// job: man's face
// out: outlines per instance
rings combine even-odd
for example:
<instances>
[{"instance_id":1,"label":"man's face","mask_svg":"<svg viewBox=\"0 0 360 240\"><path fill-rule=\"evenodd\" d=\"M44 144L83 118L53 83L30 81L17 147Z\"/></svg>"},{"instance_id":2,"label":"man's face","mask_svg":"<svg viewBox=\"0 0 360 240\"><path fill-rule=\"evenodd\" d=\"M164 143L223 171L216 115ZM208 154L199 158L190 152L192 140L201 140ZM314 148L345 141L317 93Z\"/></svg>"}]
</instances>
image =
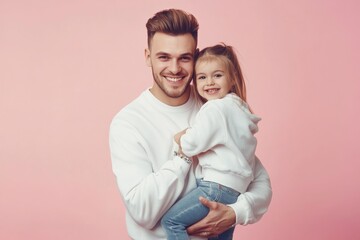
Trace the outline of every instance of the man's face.
<instances>
[{"instance_id":1,"label":"man's face","mask_svg":"<svg viewBox=\"0 0 360 240\"><path fill-rule=\"evenodd\" d=\"M150 91L161 101L170 105L180 105L186 102L189 96L189 85L192 78L194 66L194 54L196 46L195 41L191 34L187 34L174 36L163 33L157 32L151 41L150 48L145 50L146 61L148 66L152 67L152 71L154 80L154 84Z\"/></svg>"}]
</instances>

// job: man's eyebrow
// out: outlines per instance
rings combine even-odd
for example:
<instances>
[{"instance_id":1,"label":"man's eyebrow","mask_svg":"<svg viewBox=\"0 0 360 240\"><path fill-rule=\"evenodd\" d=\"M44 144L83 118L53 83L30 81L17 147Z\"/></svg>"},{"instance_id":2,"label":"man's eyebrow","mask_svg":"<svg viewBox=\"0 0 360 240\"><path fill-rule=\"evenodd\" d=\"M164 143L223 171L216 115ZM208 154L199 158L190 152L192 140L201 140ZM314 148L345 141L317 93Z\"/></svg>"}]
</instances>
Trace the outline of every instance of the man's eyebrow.
<instances>
[{"instance_id":1,"label":"man's eyebrow","mask_svg":"<svg viewBox=\"0 0 360 240\"><path fill-rule=\"evenodd\" d=\"M180 54L180 57L188 56L189 57L193 57L194 55L195 54L188 52L190 53L186 53ZM169 56L172 55L166 52L158 52L155 54L156 56L163 55Z\"/></svg>"},{"instance_id":2,"label":"man's eyebrow","mask_svg":"<svg viewBox=\"0 0 360 240\"><path fill-rule=\"evenodd\" d=\"M158 52L154 55L158 56L161 55L171 55L169 53L163 52Z\"/></svg>"},{"instance_id":3,"label":"man's eyebrow","mask_svg":"<svg viewBox=\"0 0 360 240\"><path fill-rule=\"evenodd\" d=\"M183 57L186 56L192 57L195 55L192 53L185 53L180 55Z\"/></svg>"}]
</instances>

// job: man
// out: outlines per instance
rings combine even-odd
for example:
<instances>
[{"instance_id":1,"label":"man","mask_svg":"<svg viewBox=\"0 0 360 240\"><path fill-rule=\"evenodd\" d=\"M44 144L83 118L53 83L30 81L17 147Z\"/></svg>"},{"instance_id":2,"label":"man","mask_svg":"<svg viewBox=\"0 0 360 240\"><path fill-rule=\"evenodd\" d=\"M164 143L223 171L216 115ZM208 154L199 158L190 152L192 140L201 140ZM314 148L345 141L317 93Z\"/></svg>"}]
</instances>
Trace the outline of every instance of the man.
<instances>
[{"instance_id":1,"label":"man","mask_svg":"<svg viewBox=\"0 0 360 240\"><path fill-rule=\"evenodd\" d=\"M165 212L180 198L195 187L195 177L194 170L197 164L196 158L192 164L188 159L173 155L173 137L175 133L190 126L200 106L194 95L194 90L190 83L192 79L194 64L194 57L197 45L198 24L195 17L180 10L171 9L159 12L147 22L148 40L148 47L145 51L146 64L151 67L154 81L152 87L145 91L136 99L120 111L114 118L110 127L110 146L113 169L126 209L126 220L129 236L133 239L166 239L165 233L160 225L160 221ZM270 203L272 193L268 175L261 163L257 158L254 180L249 187L246 193L240 195L237 202L228 206L201 198L201 202L210 209L208 216L187 229L190 235L206 238L217 235L235 224L240 224L244 225L258 221L267 210Z\"/></svg>"}]
</instances>

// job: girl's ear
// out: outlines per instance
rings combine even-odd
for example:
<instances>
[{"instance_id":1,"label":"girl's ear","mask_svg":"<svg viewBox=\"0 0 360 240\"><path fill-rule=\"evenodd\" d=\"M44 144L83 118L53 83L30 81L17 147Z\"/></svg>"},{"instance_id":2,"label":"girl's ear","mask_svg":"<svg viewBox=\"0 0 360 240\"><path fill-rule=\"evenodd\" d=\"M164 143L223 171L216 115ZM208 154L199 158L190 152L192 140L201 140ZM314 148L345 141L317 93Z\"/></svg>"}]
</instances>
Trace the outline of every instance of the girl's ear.
<instances>
[{"instance_id":1,"label":"girl's ear","mask_svg":"<svg viewBox=\"0 0 360 240\"><path fill-rule=\"evenodd\" d=\"M150 51L147 47L145 50L145 58L146 64L149 68L150 67L152 66L151 61L150 55Z\"/></svg>"}]
</instances>

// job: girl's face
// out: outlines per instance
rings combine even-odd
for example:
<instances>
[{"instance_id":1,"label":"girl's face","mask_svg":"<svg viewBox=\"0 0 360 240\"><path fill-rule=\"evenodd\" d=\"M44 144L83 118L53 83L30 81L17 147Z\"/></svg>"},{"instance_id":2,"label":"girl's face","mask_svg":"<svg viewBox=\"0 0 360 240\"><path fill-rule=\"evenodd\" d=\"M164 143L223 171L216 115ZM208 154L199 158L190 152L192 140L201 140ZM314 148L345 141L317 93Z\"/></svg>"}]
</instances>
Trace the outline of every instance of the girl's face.
<instances>
[{"instance_id":1,"label":"girl's face","mask_svg":"<svg viewBox=\"0 0 360 240\"><path fill-rule=\"evenodd\" d=\"M234 85L227 72L227 67L223 61L214 59L209 61L201 61L201 59L196 63L195 70L196 75L195 79L199 95L207 100L219 99L224 97L227 93L228 94L233 86Z\"/></svg>"}]
</instances>

